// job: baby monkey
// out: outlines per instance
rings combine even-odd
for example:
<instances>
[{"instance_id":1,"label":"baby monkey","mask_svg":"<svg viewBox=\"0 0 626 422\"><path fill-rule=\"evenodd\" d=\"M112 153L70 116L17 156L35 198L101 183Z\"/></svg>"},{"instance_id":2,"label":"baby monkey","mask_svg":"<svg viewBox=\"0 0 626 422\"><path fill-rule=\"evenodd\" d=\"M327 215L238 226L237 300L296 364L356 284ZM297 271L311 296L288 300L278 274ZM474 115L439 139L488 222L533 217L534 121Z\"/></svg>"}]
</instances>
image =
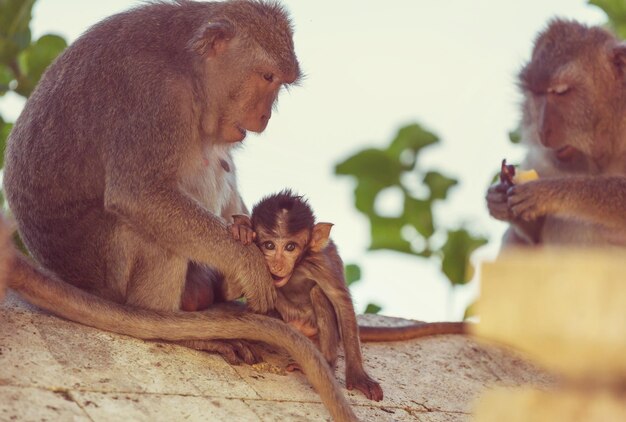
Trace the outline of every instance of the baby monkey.
<instances>
[{"instance_id":1,"label":"baby monkey","mask_svg":"<svg viewBox=\"0 0 626 422\"><path fill-rule=\"evenodd\" d=\"M315 223L315 217L306 200L287 189L277 194L266 197L253 208L252 216L238 215L233 216L234 223L231 227L233 236L245 244L256 243L263 253L277 288L276 309L283 320L314 340L331 367L335 367L339 345L342 341L345 354L346 384L348 389L356 388L371 400L382 401L383 391L379 384L366 373L363 367L360 341L398 341L439 334L464 334L467 329L466 324L453 322L419 323L398 327L374 327L358 326L352 301L345 281L343 264L336 247L329 237L332 223Z\"/></svg>"},{"instance_id":2,"label":"baby monkey","mask_svg":"<svg viewBox=\"0 0 626 422\"><path fill-rule=\"evenodd\" d=\"M332 223L315 223L315 217L306 200L286 189L277 194L266 197L254 206L251 217L240 215L233 216L234 223L231 228L233 236L245 244L256 243L263 253L277 288L276 310L284 321L314 340L332 368L336 366L339 344L342 340L345 354L346 386L349 390L358 389L369 399L379 401L383 399L383 392L380 384L369 376L364 369L356 317L350 294L344 279L344 266L335 246L329 237Z\"/></svg>"}]
</instances>

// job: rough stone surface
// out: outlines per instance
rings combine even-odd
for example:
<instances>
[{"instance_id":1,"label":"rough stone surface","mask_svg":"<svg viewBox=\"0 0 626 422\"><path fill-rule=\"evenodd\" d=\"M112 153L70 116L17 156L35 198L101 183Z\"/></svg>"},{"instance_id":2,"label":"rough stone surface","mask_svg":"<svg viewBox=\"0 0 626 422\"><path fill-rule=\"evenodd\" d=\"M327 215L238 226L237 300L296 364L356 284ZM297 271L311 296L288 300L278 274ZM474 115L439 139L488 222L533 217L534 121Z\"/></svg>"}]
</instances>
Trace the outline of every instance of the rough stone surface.
<instances>
[{"instance_id":1,"label":"rough stone surface","mask_svg":"<svg viewBox=\"0 0 626 422\"><path fill-rule=\"evenodd\" d=\"M143 341L86 327L51 316L24 303L13 294L9 294L0 308L0 421L65 421L172 421L176 420L193 421L328 421L329 417L319 398L301 373L283 373L288 358L283 354L264 347L265 366L231 366L220 357L170 344ZM403 342L364 344L364 354L367 371L382 384L386 399L378 403L367 400L358 392L344 390L360 419L371 421L424 421L429 422L468 421L476 398L490 385L514 386L530 383L540 386L550 385L550 378L517 355L501 348L483 345L470 338L461 336L439 336ZM376 316L361 317L370 324L389 325L407 323L403 320ZM336 374L344 384L342 360Z\"/></svg>"}]
</instances>

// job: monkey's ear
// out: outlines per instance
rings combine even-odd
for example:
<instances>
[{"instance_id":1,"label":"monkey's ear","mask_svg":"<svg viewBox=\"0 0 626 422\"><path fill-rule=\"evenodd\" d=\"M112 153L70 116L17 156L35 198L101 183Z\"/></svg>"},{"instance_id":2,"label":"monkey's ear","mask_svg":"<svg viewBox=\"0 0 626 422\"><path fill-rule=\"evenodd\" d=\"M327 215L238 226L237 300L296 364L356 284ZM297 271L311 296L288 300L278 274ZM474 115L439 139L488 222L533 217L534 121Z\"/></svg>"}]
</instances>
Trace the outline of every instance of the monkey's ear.
<instances>
[{"instance_id":1,"label":"monkey's ear","mask_svg":"<svg viewBox=\"0 0 626 422\"><path fill-rule=\"evenodd\" d=\"M237 224L246 226L251 227L252 225L250 217L246 215L232 215L233 220L234 224Z\"/></svg>"},{"instance_id":2,"label":"monkey's ear","mask_svg":"<svg viewBox=\"0 0 626 422\"><path fill-rule=\"evenodd\" d=\"M310 249L314 252L319 252L328 245L329 239L331 229L333 225L332 223L322 223L324 222L315 224L312 230L312 238L310 242Z\"/></svg>"},{"instance_id":3,"label":"monkey's ear","mask_svg":"<svg viewBox=\"0 0 626 422\"><path fill-rule=\"evenodd\" d=\"M621 42L612 47L612 59L613 63L616 67L620 75L624 75L626 68L626 42Z\"/></svg>"},{"instance_id":4,"label":"monkey's ear","mask_svg":"<svg viewBox=\"0 0 626 422\"><path fill-rule=\"evenodd\" d=\"M207 57L214 57L225 50L229 41L235 36L235 27L230 21L223 19L206 23L191 41L190 45L192 50L201 55Z\"/></svg>"}]
</instances>

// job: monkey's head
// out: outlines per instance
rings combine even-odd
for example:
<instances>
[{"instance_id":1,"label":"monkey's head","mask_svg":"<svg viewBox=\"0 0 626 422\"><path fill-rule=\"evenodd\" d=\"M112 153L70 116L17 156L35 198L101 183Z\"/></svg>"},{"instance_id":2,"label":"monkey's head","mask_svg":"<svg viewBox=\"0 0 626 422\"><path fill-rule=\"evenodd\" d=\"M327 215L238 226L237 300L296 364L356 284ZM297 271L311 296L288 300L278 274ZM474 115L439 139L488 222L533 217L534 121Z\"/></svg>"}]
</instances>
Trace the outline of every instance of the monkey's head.
<instances>
[{"instance_id":1,"label":"monkey's head","mask_svg":"<svg viewBox=\"0 0 626 422\"><path fill-rule=\"evenodd\" d=\"M587 26L571 21L555 20L537 37L530 62L524 66L519 75L519 85L524 94L523 119L523 130L530 140L539 142L551 150L555 158L562 162L567 162L583 155L598 161L611 153L613 147L623 140L615 138L622 133L624 91L624 65L626 61L626 46L618 41L612 34L600 28Z\"/></svg>"},{"instance_id":2,"label":"monkey's head","mask_svg":"<svg viewBox=\"0 0 626 422\"><path fill-rule=\"evenodd\" d=\"M245 138L247 131L262 132L266 127L281 88L297 82L301 76L298 60L294 51L292 25L286 12L278 3L243 0L219 3L215 5L219 13L214 12L199 29L189 46L198 55L204 74L209 103L209 113L214 113L209 126L221 142L239 142Z\"/></svg>"},{"instance_id":3,"label":"monkey's head","mask_svg":"<svg viewBox=\"0 0 626 422\"><path fill-rule=\"evenodd\" d=\"M284 190L279 193L266 197L254 206L251 218L252 226L256 233L256 243L263 253L277 288L286 285L297 265L308 253L320 252L328 243L332 223L315 223L315 217L306 200L301 196L297 196L289 190Z\"/></svg>"}]
</instances>

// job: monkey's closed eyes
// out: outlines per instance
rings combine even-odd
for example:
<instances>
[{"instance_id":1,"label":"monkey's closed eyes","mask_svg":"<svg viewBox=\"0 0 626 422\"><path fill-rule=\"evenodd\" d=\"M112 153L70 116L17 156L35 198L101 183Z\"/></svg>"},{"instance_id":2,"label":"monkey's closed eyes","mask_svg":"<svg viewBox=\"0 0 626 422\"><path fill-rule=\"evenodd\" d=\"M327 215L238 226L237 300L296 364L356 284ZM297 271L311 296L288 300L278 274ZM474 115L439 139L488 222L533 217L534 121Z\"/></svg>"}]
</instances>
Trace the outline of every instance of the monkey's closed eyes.
<instances>
[{"instance_id":1,"label":"monkey's closed eyes","mask_svg":"<svg viewBox=\"0 0 626 422\"><path fill-rule=\"evenodd\" d=\"M626 246L626 194L626 134L624 100L626 81L626 44L601 27L590 27L577 22L556 19L537 37L530 60L521 70L518 80L524 95L522 109L521 142L529 148L523 167L536 169L541 176L540 181L514 187L506 197L496 185L488 188L487 203L491 217L511 223L505 236L504 246L522 244L570 244L575 246L606 245Z\"/></svg>"}]
</instances>

